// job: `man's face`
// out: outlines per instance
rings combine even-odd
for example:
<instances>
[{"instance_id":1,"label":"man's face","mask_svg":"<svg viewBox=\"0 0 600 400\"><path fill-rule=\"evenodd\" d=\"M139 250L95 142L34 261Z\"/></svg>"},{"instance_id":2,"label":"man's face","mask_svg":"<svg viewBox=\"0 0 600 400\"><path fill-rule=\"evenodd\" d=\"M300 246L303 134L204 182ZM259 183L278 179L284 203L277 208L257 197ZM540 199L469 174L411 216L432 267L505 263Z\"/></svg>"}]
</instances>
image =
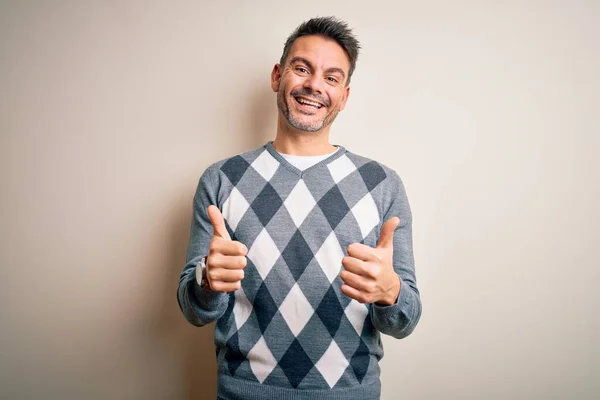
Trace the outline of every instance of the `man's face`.
<instances>
[{"instance_id":1,"label":"man's face","mask_svg":"<svg viewBox=\"0 0 600 400\"><path fill-rule=\"evenodd\" d=\"M318 36L311 35L298 38L291 47L284 65L276 64L273 70L271 80L273 90L277 92L277 103L280 111L291 127L297 130L307 132L317 132L329 126L334 120L339 112L344 109L350 90L346 83L350 66L348 58L342 47L334 41Z\"/></svg>"}]
</instances>

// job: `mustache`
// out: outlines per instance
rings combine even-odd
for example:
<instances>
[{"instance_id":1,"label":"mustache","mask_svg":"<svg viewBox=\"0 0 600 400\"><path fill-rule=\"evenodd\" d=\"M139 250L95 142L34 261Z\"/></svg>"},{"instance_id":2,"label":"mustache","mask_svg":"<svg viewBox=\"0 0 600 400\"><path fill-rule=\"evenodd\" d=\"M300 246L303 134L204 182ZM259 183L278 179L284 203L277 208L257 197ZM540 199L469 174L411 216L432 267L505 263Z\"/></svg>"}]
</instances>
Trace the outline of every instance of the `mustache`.
<instances>
[{"instance_id":1,"label":"mustache","mask_svg":"<svg viewBox=\"0 0 600 400\"><path fill-rule=\"evenodd\" d=\"M330 106L329 100L325 98L314 93L311 89L307 88L304 88L300 89L295 89L290 92L293 97L297 97L301 96L307 98L305 99L313 100L322 104L327 107Z\"/></svg>"}]
</instances>

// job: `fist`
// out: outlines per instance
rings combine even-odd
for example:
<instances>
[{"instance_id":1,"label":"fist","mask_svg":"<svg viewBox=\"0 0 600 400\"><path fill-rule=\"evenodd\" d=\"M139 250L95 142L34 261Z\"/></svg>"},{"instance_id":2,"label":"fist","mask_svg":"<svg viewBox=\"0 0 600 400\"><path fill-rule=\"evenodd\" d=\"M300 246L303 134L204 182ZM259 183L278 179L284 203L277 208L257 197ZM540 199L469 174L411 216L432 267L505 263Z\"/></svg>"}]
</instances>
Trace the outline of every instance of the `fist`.
<instances>
[{"instance_id":1,"label":"fist","mask_svg":"<svg viewBox=\"0 0 600 400\"><path fill-rule=\"evenodd\" d=\"M361 303L375 303L381 305L391 305L395 303L401 287L401 280L394 270L393 263L393 240L394 232L399 223L398 217L394 217L384 223L377 246L374 248L358 243L351 244L347 250L347 256L342 259L343 270L340 275L343 282L341 290L345 295Z\"/></svg>"},{"instance_id":2,"label":"fist","mask_svg":"<svg viewBox=\"0 0 600 400\"><path fill-rule=\"evenodd\" d=\"M244 244L238 241L232 241L225 226L223 217L219 209L215 205L210 205L207 210L214 232L209 245L209 252L206 263L207 267L206 275L211 290L221 292L232 292L241 288L241 282L244 277L244 269L247 263L246 257L248 250Z\"/></svg>"}]
</instances>

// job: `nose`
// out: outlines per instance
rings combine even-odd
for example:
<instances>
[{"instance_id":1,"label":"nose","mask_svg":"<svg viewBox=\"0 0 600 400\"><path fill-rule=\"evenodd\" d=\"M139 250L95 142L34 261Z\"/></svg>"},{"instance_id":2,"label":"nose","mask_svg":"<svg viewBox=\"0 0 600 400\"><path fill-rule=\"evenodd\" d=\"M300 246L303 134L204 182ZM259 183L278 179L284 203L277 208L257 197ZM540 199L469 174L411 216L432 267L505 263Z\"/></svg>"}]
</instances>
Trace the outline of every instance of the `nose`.
<instances>
[{"instance_id":1,"label":"nose","mask_svg":"<svg viewBox=\"0 0 600 400\"><path fill-rule=\"evenodd\" d=\"M305 81L303 86L308 89L315 93L322 94L323 92L323 87L324 83L322 77L317 73L313 73L308 76Z\"/></svg>"}]
</instances>

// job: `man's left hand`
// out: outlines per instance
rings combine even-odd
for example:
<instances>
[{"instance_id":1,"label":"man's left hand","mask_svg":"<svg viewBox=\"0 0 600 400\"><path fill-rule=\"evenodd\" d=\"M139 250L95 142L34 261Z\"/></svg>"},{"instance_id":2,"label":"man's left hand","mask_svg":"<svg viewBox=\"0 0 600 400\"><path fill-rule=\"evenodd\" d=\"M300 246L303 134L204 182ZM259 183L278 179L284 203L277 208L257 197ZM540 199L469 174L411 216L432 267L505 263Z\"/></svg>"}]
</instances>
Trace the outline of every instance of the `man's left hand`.
<instances>
[{"instance_id":1,"label":"man's left hand","mask_svg":"<svg viewBox=\"0 0 600 400\"><path fill-rule=\"evenodd\" d=\"M400 221L398 217L393 217L383 224L378 243L375 248L355 242L347 247L347 256L342 259L343 270L340 275L344 283L341 287L342 292L347 296L361 303L376 303L380 305L394 305L400 293L401 281L393 267L393 240L394 232Z\"/></svg>"}]
</instances>

